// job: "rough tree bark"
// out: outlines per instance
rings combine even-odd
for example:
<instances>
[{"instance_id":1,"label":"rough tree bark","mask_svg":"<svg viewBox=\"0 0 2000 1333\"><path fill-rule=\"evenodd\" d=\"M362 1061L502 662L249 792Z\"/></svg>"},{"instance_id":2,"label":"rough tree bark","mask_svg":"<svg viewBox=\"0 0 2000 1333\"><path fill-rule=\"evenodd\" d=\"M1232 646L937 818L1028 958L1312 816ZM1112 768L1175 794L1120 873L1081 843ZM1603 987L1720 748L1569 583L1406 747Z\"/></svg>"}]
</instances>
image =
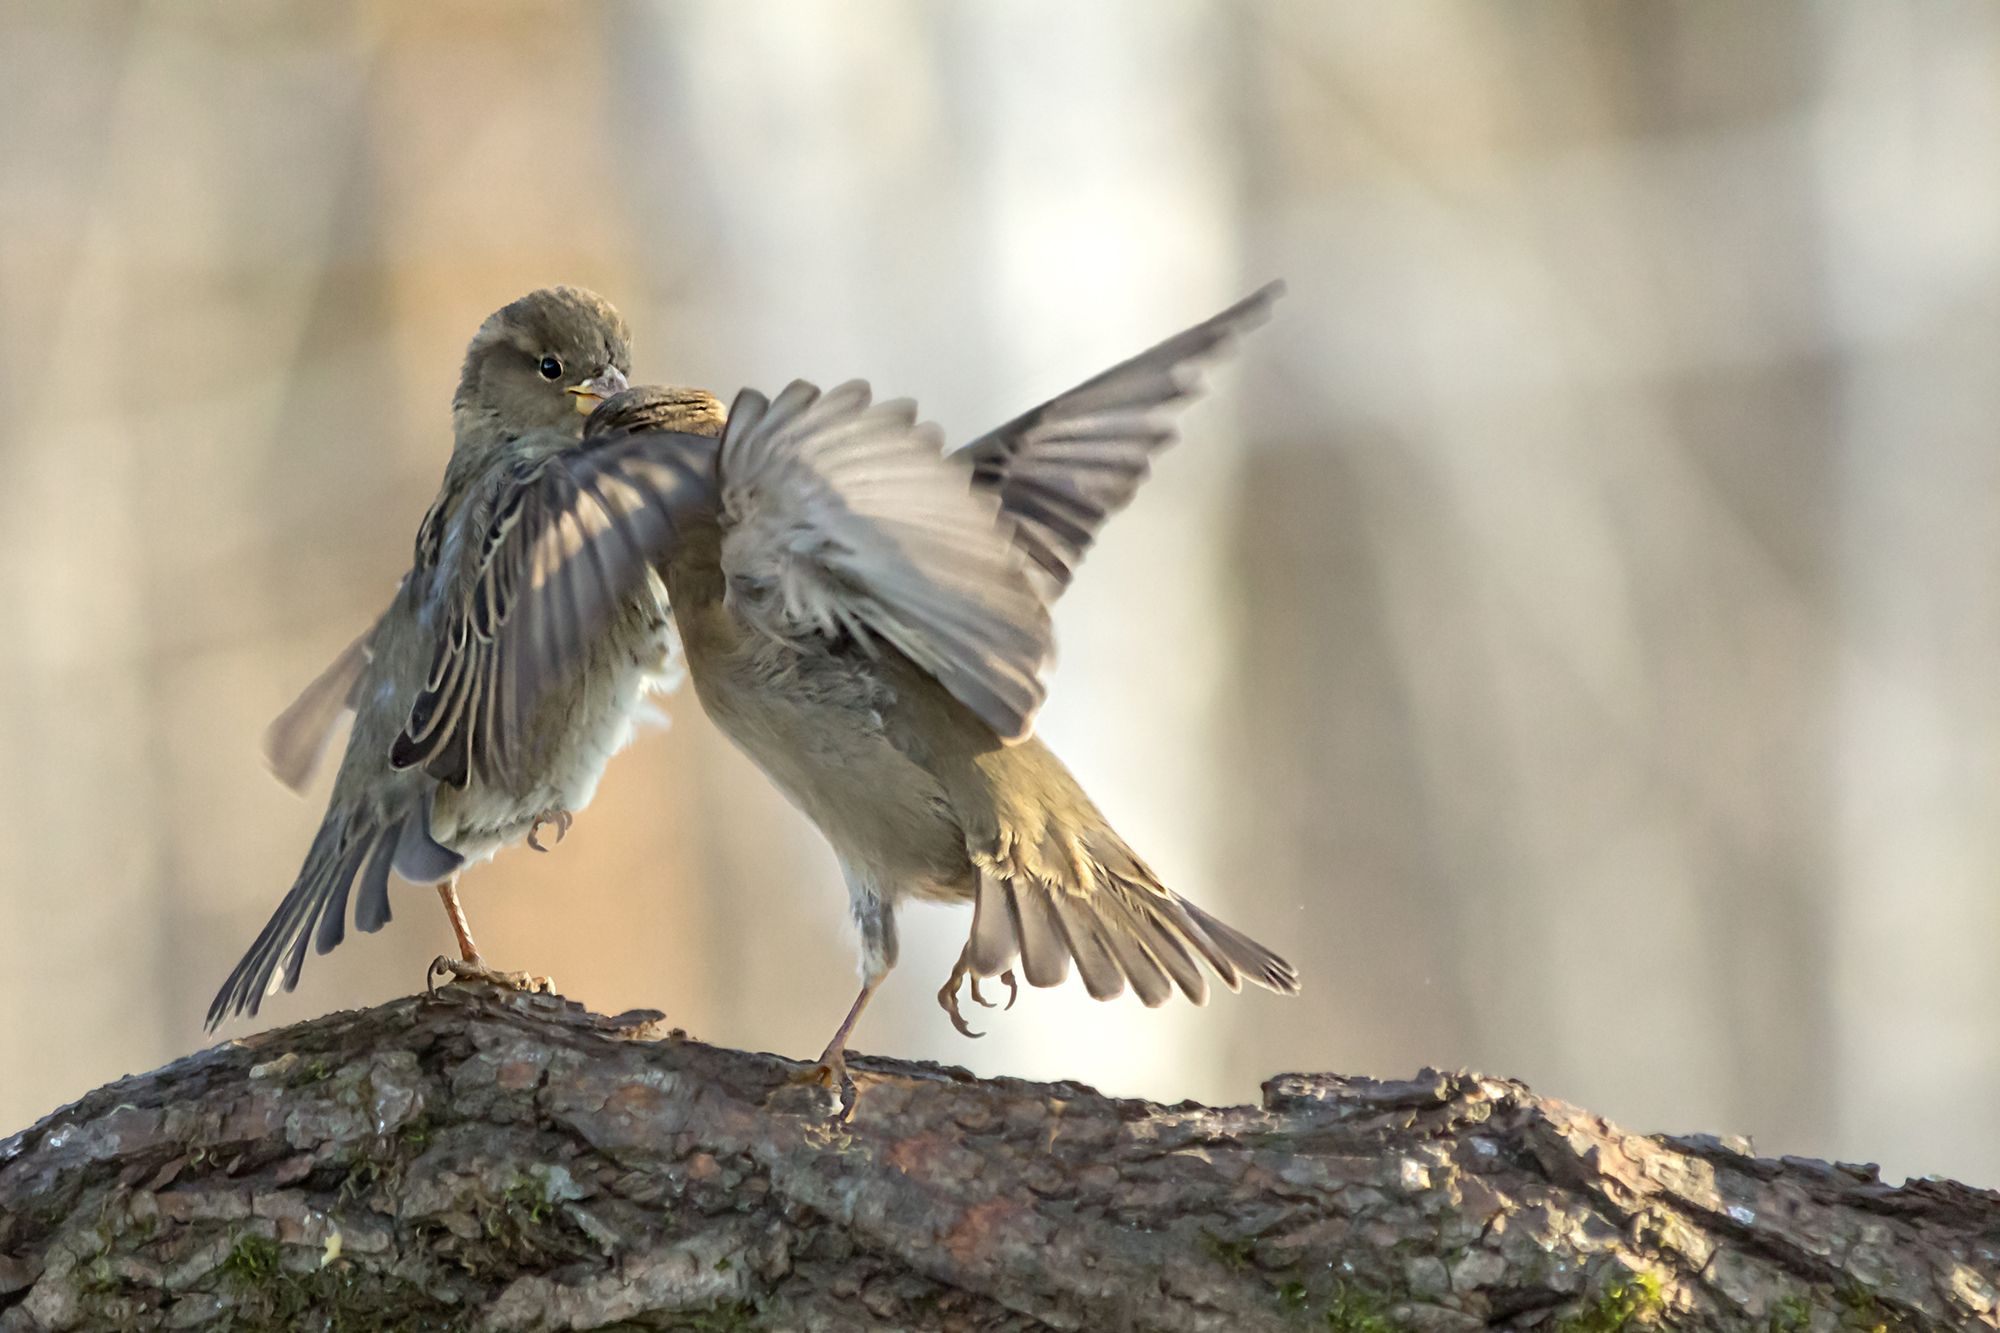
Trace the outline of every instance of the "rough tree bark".
<instances>
[{"instance_id":1,"label":"rough tree bark","mask_svg":"<svg viewBox=\"0 0 2000 1333\"><path fill-rule=\"evenodd\" d=\"M1798 1330L2000 1328L2000 1196L1934 1180L1888 1188L1868 1168L1757 1158L1721 1139L1639 1137L1503 1079L1427 1072L1405 1083L1290 1074L1267 1083L1260 1107L1161 1106L1106 1098L1081 1085L975 1080L961 1070L859 1058L854 1116L833 1122L823 1090L786 1081L799 1066L657 1031L658 1014L597 1017L557 999L457 988L229 1043L97 1091L0 1145L0 1329L479 1329L1347 1330L1534 1328L1582 1333L1644 1328Z\"/></svg>"}]
</instances>

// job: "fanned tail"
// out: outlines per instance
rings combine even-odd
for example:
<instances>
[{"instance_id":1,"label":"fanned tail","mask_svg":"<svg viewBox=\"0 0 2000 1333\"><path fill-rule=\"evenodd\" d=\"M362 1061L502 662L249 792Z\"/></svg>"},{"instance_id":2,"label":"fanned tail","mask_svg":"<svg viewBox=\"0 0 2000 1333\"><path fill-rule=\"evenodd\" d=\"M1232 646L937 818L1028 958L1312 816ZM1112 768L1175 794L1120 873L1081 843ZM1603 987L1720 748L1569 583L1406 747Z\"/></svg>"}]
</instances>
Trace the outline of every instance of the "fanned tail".
<instances>
[{"instance_id":1,"label":"fanned tail","mask_svg":"<svg viewBox=\"0 0 2000 1333\"><path fill-rule=\"evenodd\" d=\"M1052 859L1029 872L1016 857L1009 862L988 859L981 864L967 962L982 978L998 975L1020 960L1022 977L1032 986L1054 986L1066 979L1073 960L1092 998L1109 999L1122 993L1127 983L1149 1008L1166 1002L1176 987L1197 1006L1206 1002L1209 991L1204 966L1233 992L1246 980L1282 994L1298 993L1299 972L1287 960L1164 887L1115 834L1106 829L1082 841L1080 865ZM1061 866L1069 874L1049 874L1049 865Z\"/></svg>"},{"instance_id":2,"label":"fanned tail","mask_svg":"<svg viewBox=\"0 0 2000 1333\"><path fill-rule=\"evenodd\" d=\"M354 923L359 930L374 932L391 919L387 881L391 869L415 883L438 882L456 871L464 860L430 837L429 796L397 818L371 820L343 810L330 811L293 886L211 1003L205 1024L210 1031L235 1013L257 1014L263 998L277 988L295 989L309 942L322 955L344 939L348 897L355 896Z\"/></svg>"}]
</instances>

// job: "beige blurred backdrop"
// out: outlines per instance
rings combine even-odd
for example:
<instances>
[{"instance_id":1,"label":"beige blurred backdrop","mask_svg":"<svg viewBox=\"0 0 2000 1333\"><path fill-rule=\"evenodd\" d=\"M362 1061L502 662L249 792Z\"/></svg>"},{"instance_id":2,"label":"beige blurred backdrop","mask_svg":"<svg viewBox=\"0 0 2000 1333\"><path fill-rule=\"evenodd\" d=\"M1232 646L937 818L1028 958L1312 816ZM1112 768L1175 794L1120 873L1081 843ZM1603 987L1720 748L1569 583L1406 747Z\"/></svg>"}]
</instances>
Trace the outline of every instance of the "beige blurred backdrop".
<instances>
[{"instance_id":1,"label":"beige blurred backdrop","mask_svg":"<svg viewBox=\"0 0 2000 1333\"><path fill-rule=\"evenodd\" d=\"M1269 1073L1303 1067L1400 1077L1427 1063L1513 1075L1641 1129L1751 1133L1761 1147L2000 1181L2000 10L1988 4L1116 2L691 4L101 3L0 3L0 907L0 1133L107 1079L198 1048L206 1000L288 886L320 817L326 782L298 799L263 771L260 729L388 597L442 467L458 355L487 311L540 283L582 282L612 297L634 323L639 378L734 388L865 375L967 437L1279 275L1292 285L1277 320L1247 343L1059 608L1063 655L1043 730L1163 877L1299 963L1304 996L1224 995L1204 1011L1032 991L978 1043L957 1038L934 1002L968 914L912 908L902 963L858 1033L858 1048L1158 1097L1249 1100ZM683 695L625 756L554 855L514 850L467 881L468 911L495 965L543 970L593 1007L657 1006L701 1038L810 1056L851 998L854 954L831 856ZM289 1021L410 991L450 936L430 890L398 887L394 923L318 959L260 1021Z\"/></svg>"}]
</instances>

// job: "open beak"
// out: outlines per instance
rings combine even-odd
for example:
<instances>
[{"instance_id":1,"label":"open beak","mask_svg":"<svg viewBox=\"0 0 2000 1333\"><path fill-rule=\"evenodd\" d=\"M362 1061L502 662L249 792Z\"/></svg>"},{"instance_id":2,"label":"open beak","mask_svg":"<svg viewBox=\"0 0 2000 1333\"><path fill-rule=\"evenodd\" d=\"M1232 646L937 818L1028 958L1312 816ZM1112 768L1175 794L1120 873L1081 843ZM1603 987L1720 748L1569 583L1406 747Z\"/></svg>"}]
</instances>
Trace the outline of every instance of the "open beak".
<instances>
[{"instance_id":1,"label":"open beak","mask_svg":"<svg viewBox=\"0 0 2000 1333\"><path fill-rule=\"evenodd\" d=\"M624 374L614 366L609 366L581 384L569 388L565 391L575 397L575 408L581 414L588 415L601 402L629 387Z\"/></svg>"}]
</instances>

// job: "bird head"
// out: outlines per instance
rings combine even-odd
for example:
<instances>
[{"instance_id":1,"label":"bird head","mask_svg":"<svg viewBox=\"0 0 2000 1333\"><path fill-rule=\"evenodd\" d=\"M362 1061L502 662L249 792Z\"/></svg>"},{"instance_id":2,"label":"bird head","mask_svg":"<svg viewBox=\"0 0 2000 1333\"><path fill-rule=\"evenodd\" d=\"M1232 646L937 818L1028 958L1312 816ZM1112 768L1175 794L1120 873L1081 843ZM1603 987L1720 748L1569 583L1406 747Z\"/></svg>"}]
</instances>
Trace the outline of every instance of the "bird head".
<instances>
[{"instance_id":1,"label":"bird head","mask_svg":"<svg viewBox=\"0 0 2000 1333\"><path fill-rule=\"evenodd\" d=\"M458 439L513 438L536 429L553 429L580 436L585 418L600 402L626 388L630 365L628 333L623 319L609 303L585 289L561 286L530 292L489 316L469 345L453 407Z\"/></svg>"},{"instance_id":2,"label":"bird head","mask_svg":"<svg viewBox=\"0 0 2000 1333\"><path fill-rule=\"evenodd\" d=\"M658 430L712 437L721 435L727 413L717 397L702 389L651 385L627 389L598 406L586 421L585 437L594 437L620 431Z\"/></svg>"}]
</instances>

